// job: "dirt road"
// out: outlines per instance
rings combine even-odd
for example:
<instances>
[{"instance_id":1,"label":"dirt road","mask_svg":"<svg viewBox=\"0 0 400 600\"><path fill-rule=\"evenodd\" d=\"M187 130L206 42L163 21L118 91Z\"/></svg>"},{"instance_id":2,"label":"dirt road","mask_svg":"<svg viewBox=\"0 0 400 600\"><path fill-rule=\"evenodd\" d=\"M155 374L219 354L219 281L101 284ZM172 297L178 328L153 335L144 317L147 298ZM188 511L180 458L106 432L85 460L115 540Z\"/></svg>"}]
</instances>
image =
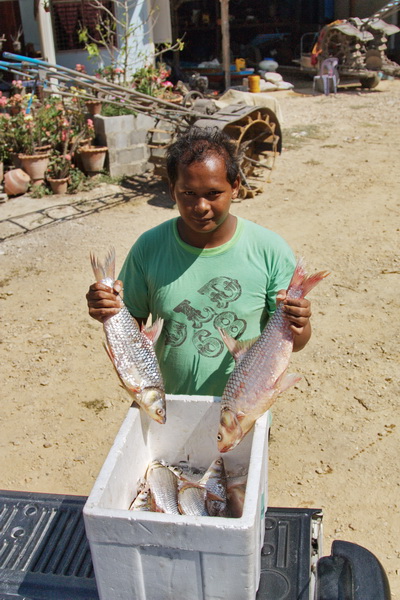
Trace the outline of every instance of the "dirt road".
<instances>
[{"instance_id":1,"label":"dirt road","mask_svg":"<svg viewBox=\"0 0 400 600\"><path fill-rule=\"evenodd\" d=\"M307 262L312 270L330 270L332 275L309 294L313 304L313 338L305 350L292 356L292 369L303 376L302 382L279 398L274 408L270 449L269 504L274 506L323 508L326 554L333 539L344 539L366 546L378 556L388 573L394 599L400 600L400 547L399 406L399 214L400 169L398 164L400 85L398 81L384 81L373 91L350 88L328 97L289 92L277 92L283 115L284 151L263 194L233 205L233 212L279 232ZM131 402L120 386L102 347L102 328L86 315L85 293L93 278L88 257L90 250L105 251L111 243L116 247L118 268L134 240L146 229L178 214L159 181L152 185L133 183L129 187L105 186L84 195L45 199L17 198L0 206L0 237L15 233L15 217L33 231L0 243L1 293L0 373L2 384L1 488L59 493L88 494ZM49 201L61 206L53 209L53 224L44 227L46 216L25 214L40 209Z\"/></svg>"}]
</instances>

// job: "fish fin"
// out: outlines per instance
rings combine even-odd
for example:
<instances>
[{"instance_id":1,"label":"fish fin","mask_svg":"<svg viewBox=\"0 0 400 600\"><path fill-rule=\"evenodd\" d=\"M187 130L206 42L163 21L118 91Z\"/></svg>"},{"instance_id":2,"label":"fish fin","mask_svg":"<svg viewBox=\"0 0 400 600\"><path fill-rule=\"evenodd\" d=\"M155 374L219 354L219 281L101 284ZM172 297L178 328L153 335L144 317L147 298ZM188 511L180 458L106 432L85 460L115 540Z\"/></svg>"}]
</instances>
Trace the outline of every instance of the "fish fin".
<instances>
[{"instance_id":1,"label":"fish fin","mask_svg":"<svg viewBox=\"0 0 400 600\"><path fill-rule=\"evenodd\" d=\"M107 343L103 342L103 346L113 365L116 373L120 381L123 386L127 391L135 396L136 396L139 391L140 393L140 387L138 386L132 386L131 384L124 380L124 379L120 374L115 364L115 360L114 356L110 347Z\"/></svg>"},{"instance_id":2,"label":"fish fin","mask_svg":"<svg viewBox=\"0 0 400 600\"><path fill-rule=\"evenodd\" d=\"M209 500L221 502L226 503L226 498L223 498L214 493L207 490L207 500Z\"/></svg>"},{"instance_id":3,"label":"fish fin","mask_svg":"<svg viewBox=\"0 0 400 600\"><path fill-rule=\"evenodd\" d=\"M258 336L252 339L246 340L237 340L227 334L225 330L217 327L222 339L229 351L232 355L236 361L240 361L248 350L252 347L255 342L260 338Z\"/></svg>"},{"instance_id":4,"label":"fish fin","mask_svg":"<svg viewBox=\"0 0 400 600\"><path fill-rule=\"evenodd\" d=\"M272 388L266 389L264 397L260 401L259 407L260 409L259 415L261 415L271 408L271 407L275 402L279 394L291 387L297 383L301 380L301 376L294 374L288 374L286 370L277 378Z\"/></svg>"},{"instance_id":5,"label":"fish fin","mask_svg":"<svg viewBox=\"0 0 400 600\"><path fill-rule=\"evenodd\" d=\"M103 346L106 352L114 366L115 368L114 360L114 356L110 347L106 342L103 342Z\"/></svg>"},{"instance_id":6,"label":"fish fin","mask_svg":"<svg viewBox=\"0 0 400 600\"><path fill-rule=\"evenodd\" d=\"M157 341L161 333L163 327L164 321L162 318L157 318L155 322L149 327L142 325L141 332L152 342L153 346Z\"/></svg>"},{"instance_id":7,"label":"fish fin","mask_svg":"<svg viewBox=\"0 0 400 600\"><path fill-rule=\"evenodd\" d=\"M92 268L97 282L105 279L112 279L112 281L115 281L115 250L112 246L108 252L102 265L94 253L90 252L90 257Z\"/></svg>"},{"instance_id":8,"label":"fish fin","mask_svg":"<svg viewBox=\"0 0 400 600\"><path fill-rule=\"evenodd\" d=\"M290 374L285 370L278 378L273 386L275 390L279 390L278 394L286 390L294 385L299 382L302 378L301 376L295 373Z\"/></svg>"},{"instance_id":9,"label":"fish fin","mask_svg":"<svg viewBox=\"0 0 400 600\"><path fill-rule=\"evenodd\" d=\"M238 421L240 421L247 415L241 411L240 411L236 413L236 419L237 417Z\"/></svg>"},{"instance_id":10,"label":"fish fin","mask_svg":"<svg viewBox=\"0 0 400 600\"><path fill-rule=\"evenodd\" d=\"M300 288L302 289L302 297L305 297L319 282L330 274L328 271L321 271L316 273L312 275L308 275L305 268L305 263L304 258L300 257L297 263L291 280L288 289L291 287Z\"/></svg>"}]
</instances>

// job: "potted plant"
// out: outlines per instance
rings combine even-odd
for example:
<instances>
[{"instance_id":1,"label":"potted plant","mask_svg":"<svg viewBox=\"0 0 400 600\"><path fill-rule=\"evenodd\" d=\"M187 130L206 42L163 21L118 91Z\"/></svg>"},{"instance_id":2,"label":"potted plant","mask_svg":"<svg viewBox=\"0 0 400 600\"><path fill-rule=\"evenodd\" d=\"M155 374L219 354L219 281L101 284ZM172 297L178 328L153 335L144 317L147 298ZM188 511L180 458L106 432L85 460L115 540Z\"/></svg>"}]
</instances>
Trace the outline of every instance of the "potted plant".
<instances>
[{"instance_id":1,"label":"potted plant","mask_svg":"<svg viewBox=\"0 0 400 600\"><path fill-rule=\"evenodd\" d=\"M54 153L51 157L46 172L46 179L50 186L54 194L63 194L67 192L71 168L71 154L62 154Z\"/></svg>"},{"instance_id":2,"label":"potted plant","mask_svg":"<svg viewBox=\"0 0 400 600\"><path fill-rule=\"evenodd\" d=\"M95 135L93 119L86 119L85 131L89 138L89 142L85 145L78 148L77 153L81 161L83 171L90 176L96 175L102 171L104 166L106 155L108 150L107 146L96 146L92 143Z\"/></svg>"},{"instance_id":3,"label":"potted plant","mask_svg":"<svg viewBox=\"0 0 400 600\"><path fill-rule=\"evenodd\" d=\"M65 119L63 105L58 98L48 99L45 104L41 104L36 97L28 93L24 98L24 110L12 117L15 135L14 150L17 149L21 167L30 175L34 186L43 183L44 175L48 165L52 150L59 150L62 140L60 136L64 135L68 123Z\"/></svg>"},{"instance_id":4,"label":"potted plant","mask_svg":"<svg viewBox=\"0 0 400 600\"><path fill-rule=\"evenodd\" d=\"M46 173L46 178L54 194L62 194L67 192L71 174L74 168L72 165L72 158L76 148L79 144L81 138L85 135L84 131L75 137L74 142L70 146L70 141L71 129L69 128L62 133L63 143L62 152L55 150L50 158Z\"/></svg>"}]
</instances>

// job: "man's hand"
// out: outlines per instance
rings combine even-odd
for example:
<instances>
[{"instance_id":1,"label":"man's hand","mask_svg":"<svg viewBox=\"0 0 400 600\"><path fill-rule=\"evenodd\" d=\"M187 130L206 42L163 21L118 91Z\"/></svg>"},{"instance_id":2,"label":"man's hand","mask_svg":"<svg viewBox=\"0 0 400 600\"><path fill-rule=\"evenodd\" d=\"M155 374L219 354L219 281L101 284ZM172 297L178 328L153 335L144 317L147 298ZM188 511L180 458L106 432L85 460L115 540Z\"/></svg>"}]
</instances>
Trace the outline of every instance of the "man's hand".
<instances>
[{"instance_id":1,"label":"man's hand","mask_svg":"<svg viewBox=\"0 0 400 600\"><path fill-rule=\"evenodd\" d=\"M112 316L118 313L121 308L122 304L120 295L122 291L123 287L122 281L117 280L112 288L101 283L97 282L91 285L86 296L89 313L91 317L103 323Z\"/></svg>"},{"instance_id":2,"label":"man's hand","mask_svg":"<svg viewBox=\"0 0 400 600\"><path fill-rule=\"evenodd\" d=\"M307 343L311 336L311 325L310 320L311 314L311 303L307 298L295 299L286 297L286 290L280 290L277 295L276 300L277 304L282 303L284 313L290 324L290 328L294 334L294 345L293 350L296 351L301 350Z\"/></svg>"}]
</instances>

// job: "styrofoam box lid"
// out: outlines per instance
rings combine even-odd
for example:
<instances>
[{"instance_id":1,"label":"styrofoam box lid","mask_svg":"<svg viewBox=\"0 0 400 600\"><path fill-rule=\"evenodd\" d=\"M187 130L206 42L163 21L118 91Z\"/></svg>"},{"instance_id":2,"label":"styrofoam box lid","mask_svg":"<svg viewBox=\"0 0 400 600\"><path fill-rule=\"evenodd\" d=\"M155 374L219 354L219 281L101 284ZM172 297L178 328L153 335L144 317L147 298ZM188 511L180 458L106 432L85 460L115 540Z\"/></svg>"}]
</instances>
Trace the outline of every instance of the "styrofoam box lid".
<instances>
[{"instance_id":1,"label":"styrofoam box lid","mask_svg":"<svg viewBox=\"0 0 400 600\"><path fill-rule=\"evenodd\" d=\"M206 551L212 547L216 553L254 554L254 526L258 528L263 520L267 502L266 493L268 438L268 413L259 418L254 427L235 449L222 455L226 470L235 473L248 470L247 488L242 518L189 516L140 511L129 511L128 507L137 493L137 485L151 460L162 459L173 465L185 460L196 468L207 468L219 454L216 439L219 424L220 398L208 396L171 396L167 397L167 420L163 426L157 423L136 407L131 407L118 433L85 505L83 511L88 539L92 542L134 546L156 545L185 550Z\"/></svg>"}]
</instances>

